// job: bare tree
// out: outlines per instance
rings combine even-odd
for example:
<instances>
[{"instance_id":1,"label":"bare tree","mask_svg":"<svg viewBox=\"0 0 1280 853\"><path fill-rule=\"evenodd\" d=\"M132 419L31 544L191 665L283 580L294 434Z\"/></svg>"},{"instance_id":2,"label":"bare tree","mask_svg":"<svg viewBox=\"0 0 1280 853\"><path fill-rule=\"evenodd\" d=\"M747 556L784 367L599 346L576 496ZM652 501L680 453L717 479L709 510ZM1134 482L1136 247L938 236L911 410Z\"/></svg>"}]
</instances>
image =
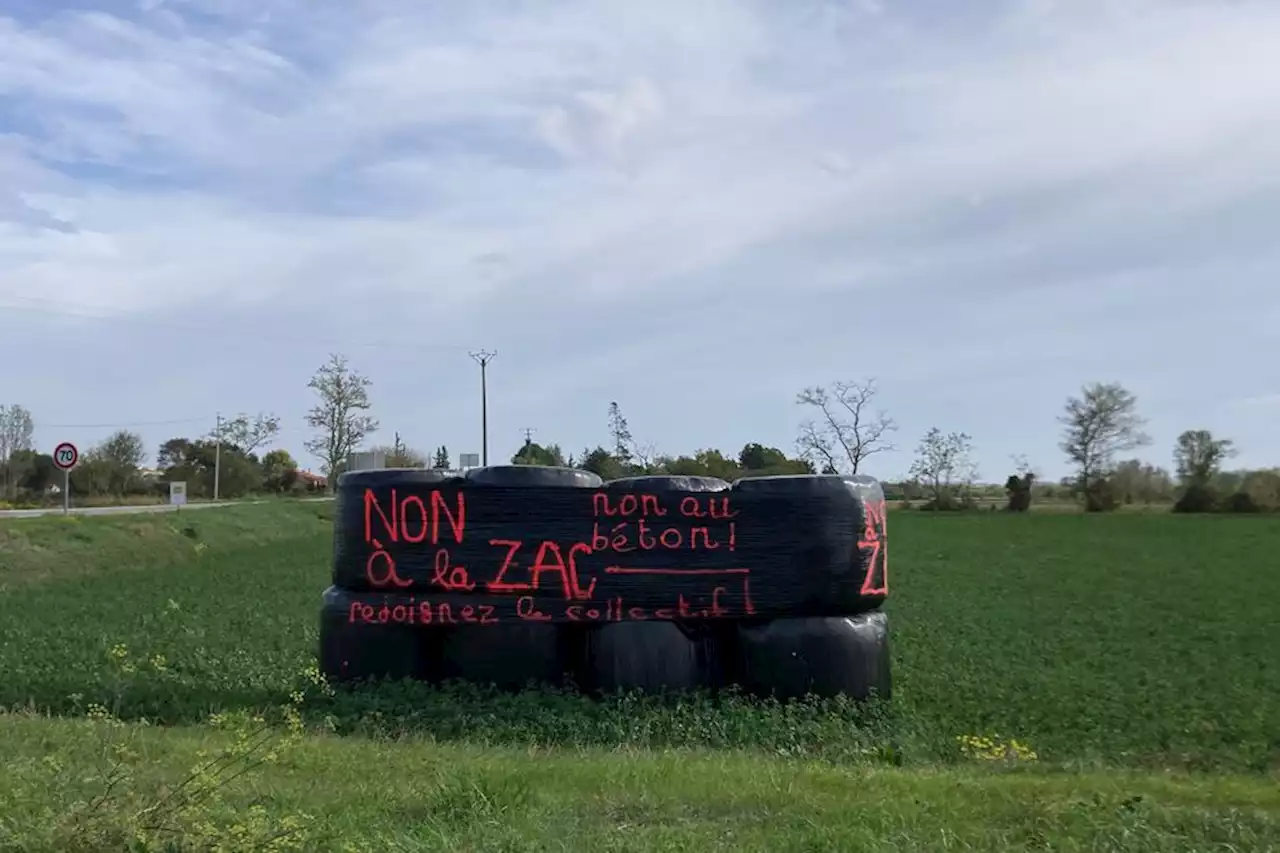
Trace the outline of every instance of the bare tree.
<instances>
[{"instance_id":1,"label":"bare tree","mask_svg":"<svg viewBox=\"0 0 1280 853\"><path fill-rule=\"evenodd\" d=\"M621 412L619 404L615 401L610 403L608 411L609 429L614 446L613 456L623 466L636 466L643 470L650 470L657 453L656 445L650 442L642 444L634 439L625 416Z\"/></svg>"},{"instance_id":2,"label":"bare tree","mask_svg":"<svg viewBox=\"0 0 1280 853\"><path fill-rule=\"evenodd\" d=\"M1234 443L1227 439L1215 439L1209 430L1187 430L1178 437L1174 452L1176 471L1180 482L1184 485L1207 486L1220 472L1222 462L1236 454Z\"/></svg>"},{"instance_id":3,"label":"bare tree","mask_svg":"<svg viewBox=\"0 0 1280 853\"><path fill-rule=\"evenodd\" d=\"M935 509L950 509L960 505L977 477L977 469L971 459L972 445L970 436L964 433L943 434L939 428L933 427L921 440L917 450L918 457L911 467L909 475L920 482L930 497L929 506ZM963 500L957 501L957 492Z\"/></svg>"},{"instance_id":4,"label":"bare tree","mask_svg":"<svg viewBox=\"0 0 1280 853\"><path fill-rule=\"evenodd\" d=\"M377 431L379 424L375 419L365 414L371 407L368 392L372 381L350 368L345 356L333 354L325 365L319 368L308 384L319 396L321 402L311 409L307 417L308 425L320 432L317 436L305 442L304 447L322 460L324 471L329 478L329 490L333 490L336 478L349 454L359 446L367 436Z\"/></svg>"},{"instance_id":5,"label":"bare tree","mask_svg":"<svg viewBox=\"0 0 1280 853\"><path fill-rule=\"evenodd\" d=\"M656 443L647 441L643 443L637 442L633 442L631 449L632 456L638 466L645 471L650 471L654 468L655 460L658 455L658 449Z\"/></svg>"},{"instance_id":6,"label":"bare tree","mask_svg":"<svg viewBox=\"0 0 1280 853\"><path fill-rule=\"evenodd\" d=\"M1137 413L1137 397L1117 383L1095 383L1082 388L1081 397L1068 397L1064 413L1058 419L1066 428L1060 447L1078 470L1078 486L1083 492L1090 507L1095 485L1112 471L1116 453L1150 444L1150 438L1141 431L1146 422Z\"/></svg>"},{"instance_id":7,"label":"bare tree","mask_svg":"<svg viewBox=\"0 0 1280 853\"><path fill-rule=\"evenodd\" d=\"M31 413L22 406L15 405L0 405L0 466L4 472L4 494L12 498L16 490L18 477L14 469L14 454L32 449L34 425Z\"/></svg>"},{"instance_id":8,"label":"bare tree","mask_svg":"<svg viewBox=\"0 0 1280 853\"><path fill-rule=\"evenodd\" d=\"M280 417L270 413L261 412L251 417L245 413L221 423L221 434L216 429L208 436L211 440L220 438L223 443L235 447L247 456L255 450L274 439L279 433Z\"/></svg>"},{"instance_id":9,"label":"bare tree","mask_svg":"<svg viewBox=\"0 0 1280 853\"><path fill-rule=\"evenodd\" d=\"M861 383L842 381L833 383L830 391L820 386L806 388L798 394L796 404L814 407L820 414L817 418L801 423L796 447L801 457L828 472L858 473L865 459L874 454L895 449L887 436L897 430L897 425L884 411L871 411L871 404L877 392L875 379Z\"/></svg>"},{"instance_id":10,"label":"bare tree","mask_svg":"<svg viewBox=\"0 0 1280 853\"><path fill-rule=\"evenodd\" d=\"M428 467L428 458L426 454L408 446L401 438L400 434L395 432L392 445L382 445L371 448L371 452L384 454L386 468L413 468L424 469Z\"/></svg>"}]
</instances>

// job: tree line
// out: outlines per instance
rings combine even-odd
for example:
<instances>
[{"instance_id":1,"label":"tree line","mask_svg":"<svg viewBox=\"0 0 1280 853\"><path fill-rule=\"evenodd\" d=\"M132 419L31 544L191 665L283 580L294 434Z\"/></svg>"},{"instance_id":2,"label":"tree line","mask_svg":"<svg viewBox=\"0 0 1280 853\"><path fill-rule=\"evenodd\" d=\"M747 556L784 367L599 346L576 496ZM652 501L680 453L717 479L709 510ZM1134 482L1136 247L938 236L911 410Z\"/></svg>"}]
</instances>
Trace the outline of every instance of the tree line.
<instances>
[{"instance_id":1,"label":"tree line","mask_svg":"<svg viewBox=\"0 0 1280 853\"><path fill-rule=\"evenodd\" d=\"M907 477L885 483L886 497L920 509L942 511L999 505L1010 511L1027 511L1035 502L1075 502L1095 513L1135 504L1168 505L1181 512L1280 512L1280 469L1229 472L1223 466L1236 452L1232 442L1201 428L1183 431L1172 450L1173 471L1122 454L1150 445L1136 396L1119 384L1097 382L1068 397L1058 418L1062 452L1075 473L1055 483L1040 482L1031 463L1015 455L1002 485L980 483L972 436L934 426L919 438ZM731 481L742 476L801 474L860 474L875 455L894 450L898 424L877 403L875 381L844 381L802 389L794 401L808 416L800 423L792 452L752 441L733 454L709 447L684 455L670 455L635 439L618 401L607 404L607 442L567 454L559 444L527 441L510 457L513 464L579 467L609 479L647 474L711 476ZM203 436L170 438L157 448L154 470L144 469L149 455L140 434L122 429L86 451L70 478L74 495L99 497L167 496L169 482L184 481L193 498L301 494L327 485L302 471L287 449L265 449L278 438L280 418L271 412L231 417ZM369 445L382 426L372 415L371 381L352 367L344 355L332 354L308 381L317 401L305 417L312 434L303 447L318 458L330 486L354 452L364 449L383 454L387 467L452 468L448 447L438 446L430 454L407 445L396 431L391 444ZM0 498L12 505L51 503L63 479L50 456L33 448L34 416L20 405L0 405Z\"/></svg>"}]
</instances>

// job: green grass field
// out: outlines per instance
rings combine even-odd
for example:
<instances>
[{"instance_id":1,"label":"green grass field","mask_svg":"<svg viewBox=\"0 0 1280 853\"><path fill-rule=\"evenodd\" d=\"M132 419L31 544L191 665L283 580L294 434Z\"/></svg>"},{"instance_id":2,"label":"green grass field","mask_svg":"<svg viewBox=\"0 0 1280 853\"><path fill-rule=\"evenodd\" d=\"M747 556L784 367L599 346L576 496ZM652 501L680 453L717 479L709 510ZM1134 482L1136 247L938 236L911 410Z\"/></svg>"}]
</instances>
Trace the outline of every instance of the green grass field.
<instances>
[{"instance_id":1,"label":"green grass field","mask_svg":"<svg viewBox=\"0 0 1280 853\"><path fill-rule=\"evenodd\" d=\"M152 849L167 836L181 849L246 850L275 835L272 849L359 850L1280 850L1280 519L1133 514L1112 516L894 513L890 573L896 697L883 709L830 701L788 706L739 700L621 698L602 703L551 692L501 696L475 689L393 685L352 693L327 689L314 672L317 610L332 546L331 505L282 503L159 516L0 521L0 706L0 805L0 850Z\"/></svg>"}]
</instances>

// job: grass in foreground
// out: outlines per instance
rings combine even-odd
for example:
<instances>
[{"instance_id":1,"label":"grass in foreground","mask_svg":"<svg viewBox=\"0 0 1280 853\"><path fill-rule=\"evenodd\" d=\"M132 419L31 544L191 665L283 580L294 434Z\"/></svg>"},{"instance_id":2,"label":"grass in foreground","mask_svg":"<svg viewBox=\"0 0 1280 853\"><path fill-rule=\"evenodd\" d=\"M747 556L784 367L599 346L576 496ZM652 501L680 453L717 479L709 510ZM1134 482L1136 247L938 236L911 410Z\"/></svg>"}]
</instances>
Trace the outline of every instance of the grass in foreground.
<instances>
[{"instance_id":1,"label":"grass in foreground","mask_svg":"<svg viewBox=\"0 0 1280 853\"><path fill-rule=\"evenodd\" d=\"M0 758L11 770L0 778L0 800L14 805L0 829L0 849L69 852L120 848L144 821L161 815L192 850L220 841L230 850L264 849L353 851L482 850L523 851L930 851L1101 850L1143 853L1220 850L1259 853L1280 849L1280 787L1258 777L1196 777L1115 772L1044 773L1013 766L934 769L839 765L737 751L545 750L310 735L279 751L278 758L184 811L174 807L177 782L219 750L235 750L236 735L210 727L160 729L96 722L0 716ZM98 802L111 767L123 767L111 798ZM106 754L124 757L95 772L95 759Z\"/></svg>"}]
</instances>

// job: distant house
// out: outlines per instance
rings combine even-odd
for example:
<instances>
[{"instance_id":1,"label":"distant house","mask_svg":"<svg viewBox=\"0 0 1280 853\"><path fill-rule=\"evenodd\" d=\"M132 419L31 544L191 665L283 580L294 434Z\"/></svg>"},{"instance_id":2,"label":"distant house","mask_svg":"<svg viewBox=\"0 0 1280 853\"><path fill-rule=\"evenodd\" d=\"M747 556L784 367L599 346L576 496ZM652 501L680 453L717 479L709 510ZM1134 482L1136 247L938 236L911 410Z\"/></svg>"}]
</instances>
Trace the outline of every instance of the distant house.
<instances>
[{"instance_id":1,"label":"distant house","mask_svg":"<svg viewBox=\"0 0 1280 853\"><path fill-rule=\"evenodd\" d=\"M327 478L321 475L312 472L308 470L298 471L297 478L297 482L310 491L323 491L327 490L328 484Z\"/></svg>"}]
</instances>

